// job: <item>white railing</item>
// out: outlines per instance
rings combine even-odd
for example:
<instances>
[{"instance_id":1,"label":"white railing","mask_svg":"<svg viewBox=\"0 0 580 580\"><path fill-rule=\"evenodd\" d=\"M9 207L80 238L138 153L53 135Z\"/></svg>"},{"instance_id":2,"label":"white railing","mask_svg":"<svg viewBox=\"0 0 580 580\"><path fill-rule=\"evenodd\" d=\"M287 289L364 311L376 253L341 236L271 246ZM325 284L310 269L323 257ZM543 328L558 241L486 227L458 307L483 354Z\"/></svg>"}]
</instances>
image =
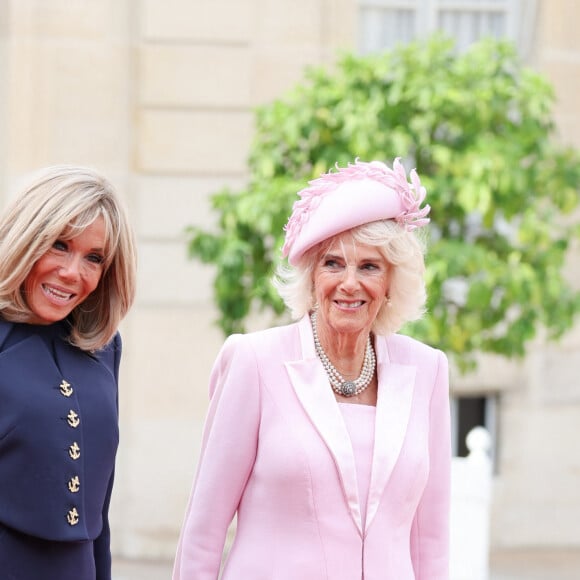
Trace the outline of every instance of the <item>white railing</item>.
<instances>
[{"instance_id":1,"label":"white railing","mask_svg":"<svg viewBox=\"0 0 580 580\"><path fill-rule=\"evenodd\" d=\"M465 441L470 454L466 458L454 457L452 463L450 540L450 580L489 580L489 529L492 475L492 466L489 453L491 446L491 437L484 427L476 427L468 433Z\"/></svg>"}]
</instances>

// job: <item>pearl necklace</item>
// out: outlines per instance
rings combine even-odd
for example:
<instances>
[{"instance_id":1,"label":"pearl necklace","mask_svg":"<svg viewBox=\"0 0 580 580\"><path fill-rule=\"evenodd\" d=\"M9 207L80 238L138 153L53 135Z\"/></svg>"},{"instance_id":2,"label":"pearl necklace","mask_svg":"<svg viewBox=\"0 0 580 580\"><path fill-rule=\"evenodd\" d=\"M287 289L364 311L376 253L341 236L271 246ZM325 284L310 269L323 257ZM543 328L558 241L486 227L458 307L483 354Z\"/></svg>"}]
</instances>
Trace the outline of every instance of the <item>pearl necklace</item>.
<instances>
[{"instance_id":1,"label":"pearl necklace","mask_svg":"<svg viewBox=\"0 0 580 580\"><path fill-rule=\"evenodd\" d=\"M346 380L332 363L321 346L317 331L317 316L315 310L311 315L311 321L316 352L327 374L331 386L335 393L345 397L350 397L358 395L366 389L370 384L374 375L376 364L376 360L370 336L368 338L362 370L358 378L352 381Z\"/></svg>"}]
</instances>

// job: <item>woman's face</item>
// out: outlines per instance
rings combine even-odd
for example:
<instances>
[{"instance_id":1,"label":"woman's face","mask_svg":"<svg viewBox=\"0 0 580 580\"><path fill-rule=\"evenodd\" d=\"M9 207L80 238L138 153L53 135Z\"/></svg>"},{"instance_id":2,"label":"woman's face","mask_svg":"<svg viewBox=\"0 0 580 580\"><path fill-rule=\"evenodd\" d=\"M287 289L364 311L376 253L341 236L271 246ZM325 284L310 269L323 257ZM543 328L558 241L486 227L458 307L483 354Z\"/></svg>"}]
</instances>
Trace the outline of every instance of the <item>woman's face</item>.
<instances>
[{"instance_id":1,"label":"woman's face","mask_svg":"<svg viewBox=\"0 0 580 580\"><path fill-rule=\"evenodd\" d=\"M351 234L347 232L337 237L315 266L313 279L315 298L318 305L318 323L336 333L369 333L375 319L388 294L389 282L389 265L377 247L364 244L357 244Z\"/></svg>"},{"instance_id":2,"label":"woman's face","mask_svg":"<svg viewBox=\"0 0 580 580\"><path fill-rule=\"evenodd\" d=\"M103 217L99 217L77 236L69 240L57 239L52 246L33 266L24 283L24 292L27 303L34 317L28 321L32 324L50 324L65 318L95 290L102 276L105 247L105 226Z\"/></svg>"}]
</instances>

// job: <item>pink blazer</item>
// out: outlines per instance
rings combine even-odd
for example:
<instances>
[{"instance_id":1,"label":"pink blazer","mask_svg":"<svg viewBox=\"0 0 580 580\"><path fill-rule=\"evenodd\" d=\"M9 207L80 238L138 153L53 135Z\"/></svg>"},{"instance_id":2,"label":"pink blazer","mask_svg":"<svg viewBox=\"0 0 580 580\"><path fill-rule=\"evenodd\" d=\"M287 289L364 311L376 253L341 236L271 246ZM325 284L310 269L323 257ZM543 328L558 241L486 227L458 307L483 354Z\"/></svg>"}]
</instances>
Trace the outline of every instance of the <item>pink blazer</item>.
<instances>
[{"instance_id":1,"label":"pink blazer","mask_svg":"<svg viewBox=\"0 0 580 580\"><path fill-rule=\"evenodd\" d=\"M375 339L379 386L376 414L375 442L366 523L362 528L355 465L350 439L339 408L315 350L309 319L305 317L299 323L250 334L229 336L218 355L210 379L211 402L205 426L198 468L180 537L173 575L173 580L217 580L227 529L237 511L237 532L221 576L225 580L448 580L448 527L450 479L450 439L447 359L443 353L399 334Z\"/></svg>"}]
</instances>

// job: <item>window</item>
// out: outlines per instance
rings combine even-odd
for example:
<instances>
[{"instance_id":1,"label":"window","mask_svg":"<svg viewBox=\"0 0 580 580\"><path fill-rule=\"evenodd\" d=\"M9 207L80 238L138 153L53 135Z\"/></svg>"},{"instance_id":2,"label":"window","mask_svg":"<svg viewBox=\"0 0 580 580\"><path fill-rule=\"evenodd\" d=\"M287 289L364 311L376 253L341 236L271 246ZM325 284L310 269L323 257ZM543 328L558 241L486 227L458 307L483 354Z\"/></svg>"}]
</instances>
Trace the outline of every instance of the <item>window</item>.
<instances>
[{"instance_id":1,"label":"window","mask_svg":"<svg viewBox=\"0 0 580 580\"><path fill-rule=\"evenodd\" d=\"M456 396L451 398L452 451L454 456L465 457L469 454L466 444L466 436L475 426L482 426L486 428L490 434L492 442L490 453L492 462L495 466L496 450L496 442L497 430L496 425L497 403L497 395L481 394L483 395L465 396Z\"/></svg>"},{"instance_id":2,"label":"window","mask_svg":"<svg viewBox=\"0 0 580 580\"><path fill-rule=\"evenodd\" d=\"M463 50L476 41L485 37L504 38L513 40L519 48L521 55L525 58L530 48L537 8L537 0L359 0L359 48L362 53L376 52L426 36L436 31L440 31L456 40L458 49Z\"/></svg>"}]
</instances>

